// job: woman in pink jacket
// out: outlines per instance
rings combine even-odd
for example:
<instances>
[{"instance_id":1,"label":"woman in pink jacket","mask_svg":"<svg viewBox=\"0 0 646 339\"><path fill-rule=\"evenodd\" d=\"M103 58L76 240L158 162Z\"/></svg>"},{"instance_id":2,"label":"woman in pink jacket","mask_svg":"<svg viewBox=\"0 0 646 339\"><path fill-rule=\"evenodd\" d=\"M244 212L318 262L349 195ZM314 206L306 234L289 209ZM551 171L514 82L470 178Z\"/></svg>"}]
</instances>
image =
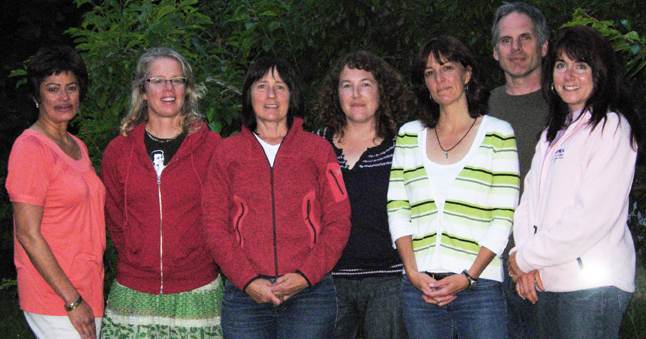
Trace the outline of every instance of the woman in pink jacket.
<instances>
[{"instance_id":1,"label":"woman in pink jacket","mask_svg":"<svg viewBox=\"0 0 646 339\"><path fill-rule=\"evenodd\" d=\"M514 216L514 238L517 245L509 259L510 275L516 283L519 295L535 304L534 335L538 338L616 338L624 311L634 289L635 251L631 235L626 222L638 143L643 135L640 118L630 98L621 67L609 42L594 29L583 26L563 28L551 44L544 65L543 90L550 107L547 125L537 146L530 170L525 180L525 190Z\"/></svg>"}]
</instances>

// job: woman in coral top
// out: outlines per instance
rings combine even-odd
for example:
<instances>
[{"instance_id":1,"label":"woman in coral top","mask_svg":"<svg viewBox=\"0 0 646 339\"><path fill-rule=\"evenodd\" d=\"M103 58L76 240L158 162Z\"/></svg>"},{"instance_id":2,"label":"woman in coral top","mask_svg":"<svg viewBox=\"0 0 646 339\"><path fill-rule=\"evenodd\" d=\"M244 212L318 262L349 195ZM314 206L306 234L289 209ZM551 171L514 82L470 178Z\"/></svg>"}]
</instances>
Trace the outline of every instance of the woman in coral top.
<instances>
[{"instance_id":1,"label":"woman in coral top","mask_svg":"<svg viewBox=\"0 0 646 339\"><path fill-rule=\"evenodd\" d=\"M38 120L18 137L11 152L6 187L13 204L15 232L15 257L20 305L33 332L39 338L96 338L103 313L103 254L105 247L104 200L105 190L92 165L85 144L66 131L69 121L77 115L80 103L87 91L88 77L84 62L78 53L69 47L42 48L34 57L28 66L28 85L38 111Z\"/></svg>"}]
</instances>

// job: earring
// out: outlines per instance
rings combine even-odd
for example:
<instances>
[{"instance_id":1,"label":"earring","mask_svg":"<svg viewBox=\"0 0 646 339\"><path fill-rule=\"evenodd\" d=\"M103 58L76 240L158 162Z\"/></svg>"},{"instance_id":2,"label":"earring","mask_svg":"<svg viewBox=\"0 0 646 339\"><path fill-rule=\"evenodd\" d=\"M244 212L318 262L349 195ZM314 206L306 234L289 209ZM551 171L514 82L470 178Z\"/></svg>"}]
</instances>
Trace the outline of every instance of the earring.
<instances>
[{"instance_id":1,"label":"earring","mask_svg":"<svg viewBox=\"0 0 646 339\"><path fill-rule=\"evenodd\" d=\"M464 87L466 92L467 91L468 91L469 88L468 83L464 85L466 86Z\"/></svg>"},{"instance_id":2,"label":"earring","mask_svg":"<svg viewBox=\"0 0 646 339\"><path fill-rule=\"evenodd\" d=\"M558 94L555 89L554 84L555 83L552 83L551 88L551 89L554 94Z\"/></svg>"},{"instance_id":3,"label":"earring","mask_svg":"<svg viewBox=\"0 0 646 339\"><path fill-rule=\"evenodd\" d=\"M39 104L40 103L36 102L35 103L36 108L39 108Z\"/></svg>"}]
</instances>

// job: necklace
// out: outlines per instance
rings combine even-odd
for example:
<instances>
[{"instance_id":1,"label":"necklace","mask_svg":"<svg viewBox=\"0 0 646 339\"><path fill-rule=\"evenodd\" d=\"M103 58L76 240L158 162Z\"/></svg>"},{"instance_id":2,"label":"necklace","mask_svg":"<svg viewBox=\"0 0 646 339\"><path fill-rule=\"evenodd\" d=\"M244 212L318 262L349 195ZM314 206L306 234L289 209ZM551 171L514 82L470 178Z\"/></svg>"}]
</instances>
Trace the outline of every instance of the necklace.
<instances>
[{"instance_id":1,"label":"necklace","mask_svg":"<svg viewBox=\"0 0 646 339\"><path fill-rule=\"evenodd\" d=\"M155 137L146 130L146 135L152 140L159 143L167 143L172 141L178 138L182 133L182 132L179 133L173 137L169 139L160 139Z\"/></svg>"},{"instance_id":2,"label":"necklace","mask_svg":"<svg viewBox=\"0 0 646 339\"><path fill-rule=\"evenodd\" d=\"M437 124L434 130L438 144L441 150L445 152L445 158L448 159L449 152L459 145L462 140L467 136L477 120L477 118L475 118L472 124L464 135L455 145L448 149L448 150L443 148L440 141L437 131Z\"/></svg>"}]
</instances>

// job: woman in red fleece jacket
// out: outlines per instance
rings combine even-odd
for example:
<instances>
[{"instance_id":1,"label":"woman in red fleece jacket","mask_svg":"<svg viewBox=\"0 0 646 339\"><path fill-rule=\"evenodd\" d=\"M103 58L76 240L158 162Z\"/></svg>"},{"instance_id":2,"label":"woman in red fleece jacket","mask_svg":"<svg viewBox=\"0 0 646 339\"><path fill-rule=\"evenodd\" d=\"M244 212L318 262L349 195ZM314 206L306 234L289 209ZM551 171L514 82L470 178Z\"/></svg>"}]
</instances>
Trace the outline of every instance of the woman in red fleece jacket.
<instances>
[{"instance_id":1,"label":"woman in red fleece jacket","mask_svg":"<svg viewBox=\"0 0 646 339\"><path fill-rule=\"evenodd\" d=\"M240 133L221 142L211 160L203 193L202 202L206 241L223 273L227 276L222 309L222 323L224 338L332 338L337 308L335 290L330 272L340 257L349 235L350 225L350 208L340 169L333 149L325 139L303 130L301 118L295 118L303 109L295 71L284 60L274 57L266 57L257 61L248 71L243 86L242 129Z\"/></svg>"},{"instance_id":2,"label":"woman in red fleece jacket","mask_svg":"<svg viewBox=\"0 0 646 339\"><path fill-rule=\"evenodd\" d=\"M117 275L108 299L101 336L105 338L123 337L134 338L186 338L188 333L195 334L202 338L221 338L220 309L222 286L217 267L210 255L203 240L200 223L200 196L209 160L221 136L210 131L199 115L197 102L204 92L203 87L196 84L190 67L185 58L171 48L153 48L140 57L132 87L132 99L129 113L122 123L120 136L111 142L104 154L101 173L106 189L106 226L118 252Z\"/></svg>"}]
</instances>

